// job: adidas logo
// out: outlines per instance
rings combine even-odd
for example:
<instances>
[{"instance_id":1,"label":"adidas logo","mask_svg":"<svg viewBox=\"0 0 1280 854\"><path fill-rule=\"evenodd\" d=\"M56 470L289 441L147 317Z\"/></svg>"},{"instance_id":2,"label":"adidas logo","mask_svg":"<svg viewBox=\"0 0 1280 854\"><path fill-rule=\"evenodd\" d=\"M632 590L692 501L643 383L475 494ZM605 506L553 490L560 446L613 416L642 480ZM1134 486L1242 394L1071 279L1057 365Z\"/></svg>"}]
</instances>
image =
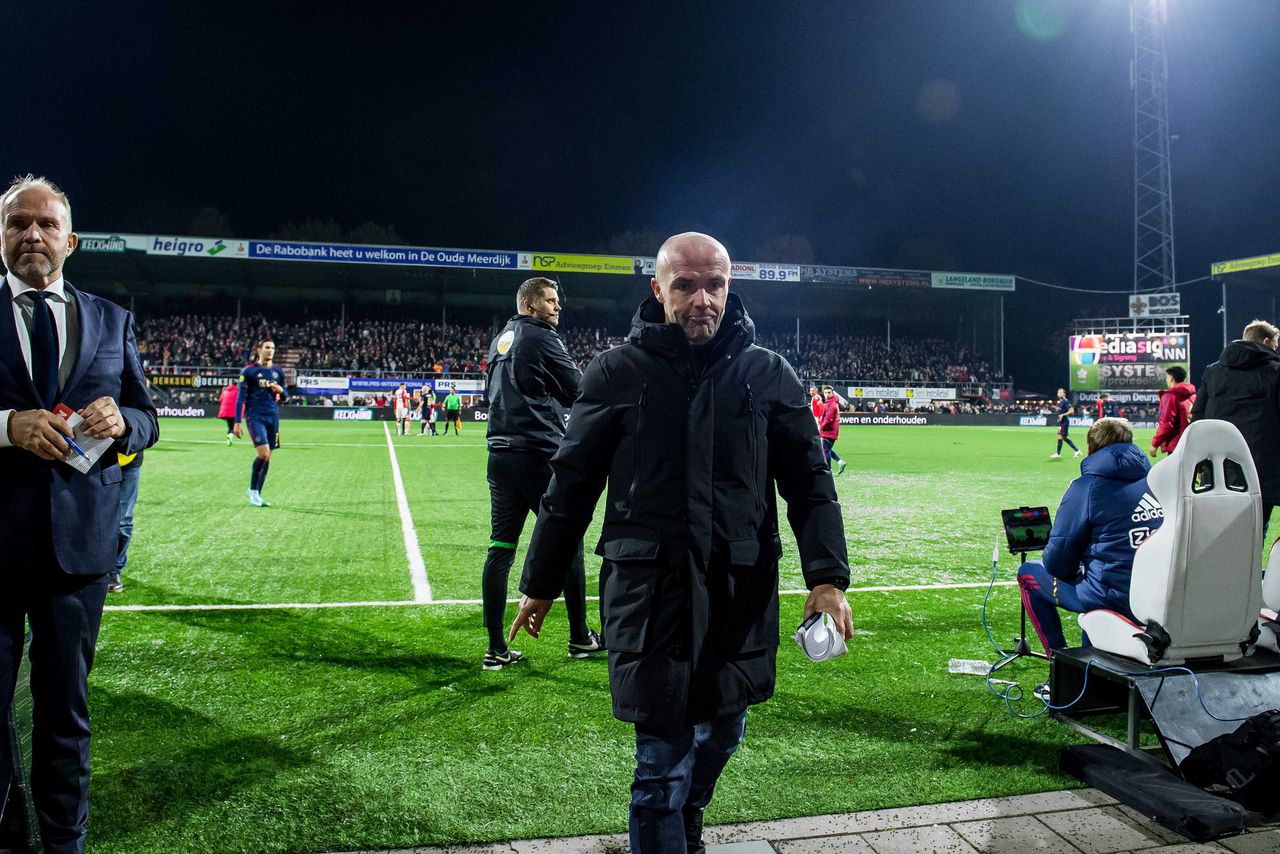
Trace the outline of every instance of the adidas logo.
<instances>
[{"instance_id":1,"label":"adidas logo","mask_svg":"<svg viewBox=\"0 0 1280 854\"><path fill-rule=\"evenodd\" d=\"M1162 507L1148 491L1143 496L1139 503L1134 509L1131 519L1136 522L1143 522L1155 519L1163 519L1165 514Z\"/></svg>"}]
</instances>

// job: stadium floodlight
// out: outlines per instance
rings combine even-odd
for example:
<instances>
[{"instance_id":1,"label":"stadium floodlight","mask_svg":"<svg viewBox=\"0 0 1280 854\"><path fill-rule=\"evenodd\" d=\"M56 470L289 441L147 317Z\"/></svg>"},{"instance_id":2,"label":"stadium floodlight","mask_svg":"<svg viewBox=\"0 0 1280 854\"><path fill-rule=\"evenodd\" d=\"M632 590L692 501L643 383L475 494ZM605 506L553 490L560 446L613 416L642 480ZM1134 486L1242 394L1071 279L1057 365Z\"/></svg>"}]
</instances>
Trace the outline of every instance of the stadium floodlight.
<instances>
[{"instance_id":1,"label":"stadium floodlight","mask_svg":"<svg viewBox=\"0 0 1280 854\"><path fill-rule=\"evenodd\" d=\"M1131 0L1131 27L1133 38L1133 56L1130 75L1134 110L1134 292L1171 289L1176 280L1168 107L1168 62L1166 48L1168 0Z\"/></svg>"}]
</instances>

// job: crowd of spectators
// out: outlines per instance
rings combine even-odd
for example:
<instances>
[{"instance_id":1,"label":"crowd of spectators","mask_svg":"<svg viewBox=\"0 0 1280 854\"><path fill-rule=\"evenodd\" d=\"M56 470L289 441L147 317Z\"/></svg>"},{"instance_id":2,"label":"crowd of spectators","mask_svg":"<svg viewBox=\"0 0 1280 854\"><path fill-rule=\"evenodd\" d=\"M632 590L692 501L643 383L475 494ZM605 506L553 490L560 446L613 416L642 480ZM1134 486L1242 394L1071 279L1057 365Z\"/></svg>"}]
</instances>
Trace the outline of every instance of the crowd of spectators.
<instances>
[{"instance_id":1,"label":"crowd of spectators","mask_svg":"<svg viewBox=\"0 0 1280 854\"><path fill-rule=\"evenodd\" d=\"M370 320L345 322L313 320L299 326L282 326L278 334L299 351L299 365L314 369L360 372L376 371L444 374L482 372L486 369L490 334L488 330L473 326L432 324L418 321L382 321Z\"/></svg>"},{"instance_id":2,"label":"crowd of spectators","mask_svg":"<svg viewBox=\"0 0 1280 854\"><path fill-rule=\"evenodd\" d=\"M273 334L271 325L262 315L241 317L184 314L140 320L137 331L139 353L145 368L158 369L169 365L241 366L248 362L255 343Z\"/></svg>"},{"instance_id":3,"label":"crowd of spectators","mask_svg":"<svg viewBox=\"0 0 1280 854\"><path fill-rule=\"evenodd\" d=\"M382 372L440 376L484 372L493 329L487 326L413 321L313 319L300 322L278 322L257 314L240 317L185 314L141 319L138 328L139 352L149 373L168 373L202 367L237 370L251 360L257 341L270 337L276 342L278 355L288 352L298 369L352 374ZM1004 379L984 361L959 344L936 338L901 338L889 345L881 338L835 335L801 335L799 352L794 334L763 334L758 342L786 356L803 379L823 382L840 380L881 384L934 383L974 383L985 386ZM847 402L846 412L905 412L917 409L962 414L1039 414L1041 407L1034 401L1003 401L982 396L923 404L919 401L858 399ZM625 324L617 326L561 326L560 332L571 355L584 367L595 354L624 342ZM200 402L219 389L170 389L173 403ZM1155 405L1125 405L1123 414L1131 420L1154 420ZM312 398L307 404L333 404ZM1093 414L1085 402L1080 414ZM226 375L226 370L205 372Z\"/></svg>"},{"instance_id":4,"label":"crowd of spectators","mask_svg":"<svg viewBox=\"0 0 1280 854\"><path fill-rule=\"evenodd\" d=\"M874 382L978 383L1002 380L1002 376L985 361L961 345L938 338L901 338L888 343L883 337L860 337L845 335L801 335L798 351L795 335L762 335L759 343L784 355L800 375L849 379Z\"/></svg>"},{"instance_id":5,"label":"crowd of spectators","mask_svg":"<svg viewBox=\"0 0 1280 854\"><path fill-rule=\"evenodd\" d=\"M172 366L208 365L237 367L248 362L256 342L270 335L280 351L291 351L298 367L321 371L444 374L484 372L493 329L476 325L431 323L416 321L314 319L299 323L273 322L260 315L239 318L188 314L145 319L139 325L139 347L145 366L154 371L164 371ZM785 355L801 376L873 382L982 383L1003 379L990 365L960 345L939 338L899 339L890 345L882 338L810 334L801 337L798 351L794 335L763 335L759 343ZM595 354L622 342L626 330L591 326L563 326L561 332L569 351L583 368Z\"/></svg>"}]
</instances>

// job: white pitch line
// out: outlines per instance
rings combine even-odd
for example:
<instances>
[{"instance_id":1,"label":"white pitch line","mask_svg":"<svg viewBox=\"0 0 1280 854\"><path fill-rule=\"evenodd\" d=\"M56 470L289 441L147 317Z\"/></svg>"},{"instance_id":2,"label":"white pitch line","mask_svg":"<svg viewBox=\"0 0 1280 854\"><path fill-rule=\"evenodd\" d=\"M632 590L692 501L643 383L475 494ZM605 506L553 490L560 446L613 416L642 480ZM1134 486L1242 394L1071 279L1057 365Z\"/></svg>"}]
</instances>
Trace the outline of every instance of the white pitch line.
<instances>
[{"instance_id":1,"label":"white pitch line","mask_svg":"<svg viewBox=\"0 0 1280 854\"><path fill-rule=\"evenodd\" d=\"M409 565L415 603L431 603L432 593L415 528L413 524L393 441L387 422L383 422L384 431L390 458L406 553Z\"/></svg>"},{"instance_id":2,"label":"white pitch line","mask_svg":"<svg viewBox=\"0 0 1280 854\"><path fill-rule=\"evenodd\" d=\"M315 609L418 606L425 604L444 606L475 606L483 604L482 599L429 599L425 601L396 600L392 601L370 601L319 603L275 603L253 604L237 603L217 604L169 605L107 605L104 610L110 612L229 611ZM851 588L846 592L854 593L947 590L985 588L989 582L970 583L903 585ZM778 595L808 595L808 590L783 590ZM1016 581L995 582L996 587L1016 586ZM506 604L518 604L521 600L517 598L508 598ZM598 596L589 596L587 601L598 601Z\"/></svg>"},{"instance_id":3,"label":"white pitch line","mask_svg":"<svg viewBox=\"0 0 1280 854\"><path fill-rule=\"evenodd\" d=\"M288 447L341 447L350 448L355 447L382 448L384 444L375 442L348 443L328 442L290 442ZM225 440L192 439L166 439L166 445L179 444L200 444L221 445L225 444ZM433 445L437 449L452 449L486 447L485 443L450 443ZM426 448L433 447L432 443L402 445L402 447L419 448Z\"/></svg>"}]
</instances>

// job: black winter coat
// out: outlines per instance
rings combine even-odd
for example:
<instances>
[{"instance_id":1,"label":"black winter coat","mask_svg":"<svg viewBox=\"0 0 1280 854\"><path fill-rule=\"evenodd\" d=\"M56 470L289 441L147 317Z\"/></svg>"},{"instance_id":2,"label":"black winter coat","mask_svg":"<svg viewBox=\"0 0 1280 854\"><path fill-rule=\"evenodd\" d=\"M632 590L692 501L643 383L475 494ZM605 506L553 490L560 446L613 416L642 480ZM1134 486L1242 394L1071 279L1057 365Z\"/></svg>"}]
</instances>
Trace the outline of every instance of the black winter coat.
<instances>
[{"instance_id":1,"label":"black winter coat","mask_svg":"<svg viewBox=\"0 0 1280 854\"><path fill-rule=\"evenodd\" d=\"M1264 505L1280 505L1280 355L1266 346L1247 340L1235 340L1225 348L1219 360L1205 370L1192 411L1193 419L1224 419L1237 427L1248 444L1257 470Z\"/></svg>"},{"instance_id":2,"label":"black winter coat","mask_svg":"<svg viewBox=\"0 0 1280 854\"><path fill-rule=\"evenodd\" d=\"M510 319L502 331L492 342L488 360L486 391L488 403L487 443L490 450L515 450L541 453L548 457L555 452L565 429L565 415L578 393L581 374L554 327L544 321L530 316L516 315Z\"/></svg>"},{"instance_id":3,"label":"black winter coat","mask_svg":"<svg viewBox=\"0 0 1280 854\"><path fill-rule=\"evenodd\" d=\"M551 463L553 474L531 542L520 589L533 598L556 598L607 479L609 492L597 554L604 558L600 576L601 609L615 716L657 733L740 710L773 695L778 641L778 558L780 554L775 487L786 501L808 588L827 582L845 590L850 579L841 513L804 389L784 357L754 345L754 327L736 295L730 294L719 334L696 355L679 325L664 323L662 306L650 297L638 309L627 343L598 355L589 365L564 438Z\"/></svg>"}]
</instances>

